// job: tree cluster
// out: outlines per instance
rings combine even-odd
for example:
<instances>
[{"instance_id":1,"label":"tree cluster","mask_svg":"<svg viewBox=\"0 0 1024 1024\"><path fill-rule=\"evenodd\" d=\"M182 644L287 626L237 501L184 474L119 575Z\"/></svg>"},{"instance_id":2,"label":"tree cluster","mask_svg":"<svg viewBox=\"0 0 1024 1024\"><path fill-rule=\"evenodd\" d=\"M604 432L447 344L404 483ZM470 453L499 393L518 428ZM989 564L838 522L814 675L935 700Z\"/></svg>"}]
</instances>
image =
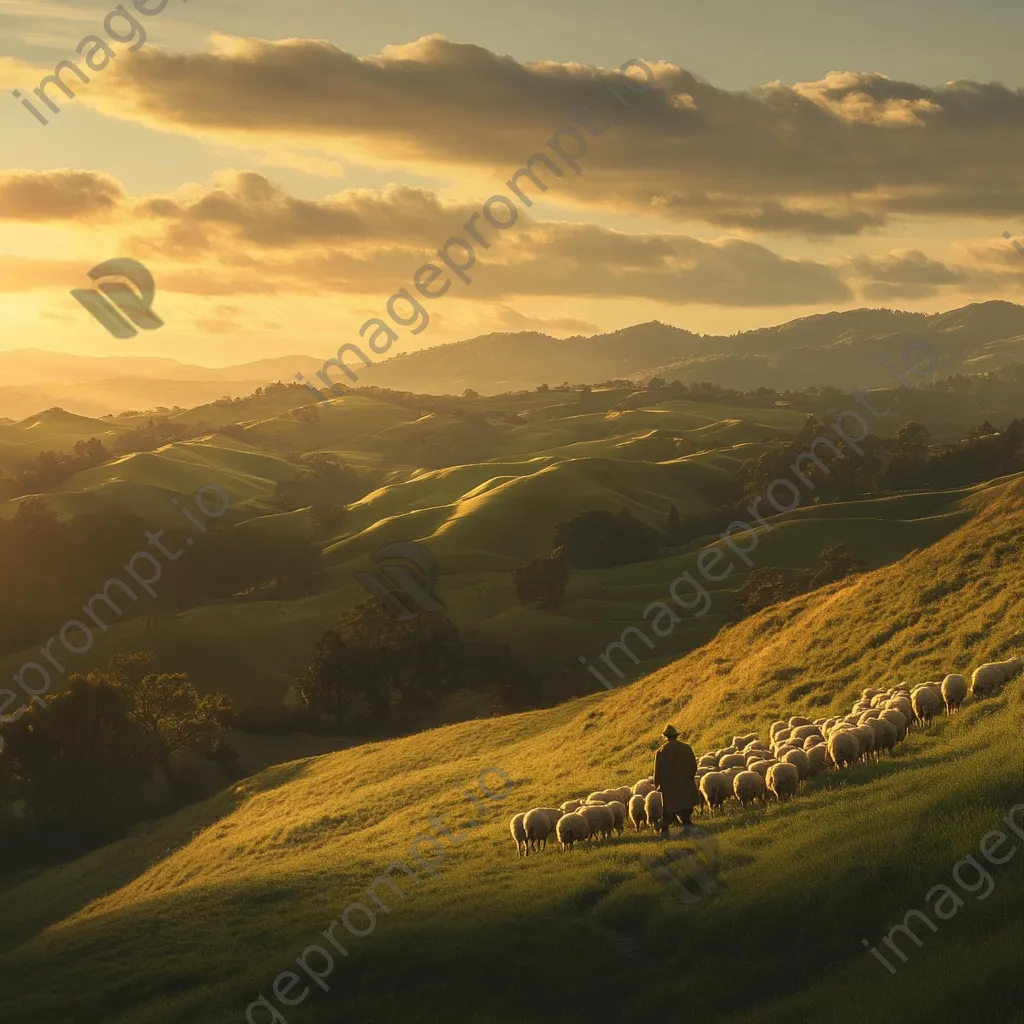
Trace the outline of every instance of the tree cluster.
<instances>
[{"instance_id":1,"label":"tree cluster","mask_svg":"<svg viewBox=\"0 0 1024 1024\"><path fill-rule=\"evenodd\" d=\"M865 564L842 544L834 544L826 547L820 554L816 565L810 569L797 571L771 567L764 567L753 570L746 578L736 594L733 609L733 617L738 620L753 614L771 605L785 601L863 571Z\"/></svg>"},{"instance_id":2,"label":"tree cluster","mask_svg":"<svg viewBox=\"0 0 1024 1024\"><path fill-rule=\"evenodd\" d=\"M7 477L0 475L0 497L5 499L43 492L54 486L78 471L102 464L110 459L110 453L99 439L92 437L85 441L77 441L71 454L63 451L43 451L25 468Z\"/></svg>"},{"instance_id":3,"label":"tree cluster","mask_svg":"<svg viewBox=\"0 0 1024 1024\"><path fill-rule=\"evenodd\" d=\"M128 824L209 794L227 782L236 757L224 740L224 729L232 712L228 699L220 694L200 695L184 673L158 671L152 652L115 655L105 669L68 677L66 690L46 697L46 708L31 705L19 719L2 724L5 746L0 762L0 867L8 870L31 863L72 856L117 837Z\"/></svg>"},{"instance_id":4,"label":"tree cluster","mask_svg":"<svg viewBox=\"0 0 1024 1024\"><path fill-rule=\"evenodd\" d=\"M555 704L571 696L592 692L574 659L549 666L520 669L513 662L507 647L488 642L462 639L456 626L440 612L401 622L376 598L367 599L341 616L336 626L324 634L311 663L296 685L302 705L343 733L359 736L392 736L432 725L445 697L462 690L489 696L492 712L501 713ZM400 593L394 594L398 600L408 600Z\"/></svg>"}]
</instances>

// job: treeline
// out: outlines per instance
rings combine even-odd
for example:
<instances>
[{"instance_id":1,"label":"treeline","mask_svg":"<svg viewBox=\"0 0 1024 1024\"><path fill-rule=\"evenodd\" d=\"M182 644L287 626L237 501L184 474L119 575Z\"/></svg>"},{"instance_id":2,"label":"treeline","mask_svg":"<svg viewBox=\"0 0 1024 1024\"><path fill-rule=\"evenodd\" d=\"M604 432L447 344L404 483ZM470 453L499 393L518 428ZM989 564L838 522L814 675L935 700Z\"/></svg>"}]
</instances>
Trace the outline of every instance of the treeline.
<instances>
[{"instance_id":1,"label":"treeline","mask_svg":"<svg viewBox=\"0 0 1024 1024\"><path fill-rule=\"evenodd\" d=\"M940 490L966 486L1024 470L1024 419L1015 419L1001 432L986 421L955 445L935 445L929 431L918 422L902 424L891 439L871 435L858 443L862 454L841 442L821 441L813 447L814 459L802 459L800 469L814 485L814 501L821 502L871 498L909 489ZM810 451L814 440L823 436L825 427L816 417L810 416L797 436L781 448L767 452L741 466L740 481L743 492L741 507L747 499L764 493L773 480L793 475L792 467L800 454Z\"/></svg>"},{"instance_id":2,"label":"treeline","mask_svg":"<svg viewBox=\"0 0 1024 1024\"><path fill-rule=\"evenodd\" d=\"M772 567L757 568L748 575L737 592L733 607L733 618L739 620L755 613L769 606L817 589L863 571L866 564L842 544L832 544L821 551L816 566L806 570L795 570Z\"/></svg>"},{"instance_id":3,"label":"treeline","mask_svg":"<svg viewBox=\"0 0 1024 1024\"><path fill-rule=\"evenodd\" d=\"M304 712L279 711L286 724L298 719L308 725L310 714L345 734L366 737L393 736L430 726L446 698L462 691L485 696L490 713L497 714L552 705L593 691L574 658L542 668L516 665L506 646L461 638L457 627L442 613L422 614L410 621L399 621L374 597L343 613L335 627L325 632L310 665L298 681L297 690ZM266 708L244 712L241 720L249 729L261 722L270 732L275 716ZM395 597L413 610L404 594L396 593Z\"/></svg>"},{"instance_id":4,"label":"treeline","mask_svg":"<svg viewBox=\"0 0 1024 1024\"><path fill-rule=\"evenodd\" d=\"M0 520L0 577L10 582L0 594L0 651L6 652L39 645L91 597L113 576L126 577L122 567L136 550L149 550L144 533L152 524L132 514L118 510L77 515L63 521L42 497L26 498L13 517ZM125 619L145 615L154 620L216 599L305 594L313 588L320 563L320 549L305 538L268 538L244 526L234 527L226 520L208 524L208 532L191 548L184 546L188 528L165 530L159 540L167 549L188 552L174 559L160 558L164 576L154 584L155 600L139 591L139 600L120 603Z\"/></svg>"},{"instance_id":5,"label":"treeline","mask_svg":"<svg viewBox=\"0 0 1024 1024\"><path fill-rule=\"evenodd\" d=\"M99 439L92 437L85 441L79 440L71 453L50 450L41 452L28 466L8 476L0 472L0 498L7 499L45 491L75 473L108 462L112 455Z\"/></svg>"},{"instance_id":6,"label":"treeline","mask_svg":"<svg viewBox=\"0 0 1024 1024\"><path fill-rule=\"evenodd\" d=\"M68 858L117 838L129 824L214 794L232 778L237 757L226 742L224 732L231 715L231 703L221 694L200 695L185 673L158 670L152 652L115 655L104 669L69 676L66 691L45 697L46 708L31 705L19 719L0 724L5 745L0 756L0 869L10 871L29 865Z\"/></svg>"}]
</instances>

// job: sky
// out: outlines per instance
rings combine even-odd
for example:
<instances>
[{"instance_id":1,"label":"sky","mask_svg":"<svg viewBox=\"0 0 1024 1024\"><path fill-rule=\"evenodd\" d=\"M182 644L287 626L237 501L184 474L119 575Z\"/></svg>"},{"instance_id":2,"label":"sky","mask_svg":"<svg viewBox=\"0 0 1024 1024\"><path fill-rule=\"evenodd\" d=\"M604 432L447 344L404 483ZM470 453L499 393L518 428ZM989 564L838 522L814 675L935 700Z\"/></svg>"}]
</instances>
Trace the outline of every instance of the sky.
<instances>
[{"instance_id":1,"label":"sky","mask_svg":"<svg viewBox=\"0 0 1024 1024\"><path fill-rule=\"evenodd\" d=\"M495 331L538 330L559 336L607 331L654 319L706 333L729 333L835 309L877 306L932 312L993 298L1022 300L1024 258L1002 234L1024 232L1024 74L1018 54L1024 10L1008 3L890 2L583 2L494 4L451 0L289 5L261 0L139 0L139 7L52 0L0 0L0 281L0 349L39 348L82 355L146 355L217 367L298 352L331 358L338 346L370 337L375 318L396 330L388 355ZM113 258L133 258L150 270L160 327L116 338L70 294L95 287L88 270ZM89 82L64 69L75 98L47 87L55 112L33 90L64 60L72 60ZM521 177L525 199L506 184L535 152L546 192ZM414 284L419 267L437 266L423 291ZM513 221L498 227L479 216L491 195L490 215ZM44 126L11 91L31 100ZM587 149L574 161L575 131Z\"/></svg>"}]
</instances>

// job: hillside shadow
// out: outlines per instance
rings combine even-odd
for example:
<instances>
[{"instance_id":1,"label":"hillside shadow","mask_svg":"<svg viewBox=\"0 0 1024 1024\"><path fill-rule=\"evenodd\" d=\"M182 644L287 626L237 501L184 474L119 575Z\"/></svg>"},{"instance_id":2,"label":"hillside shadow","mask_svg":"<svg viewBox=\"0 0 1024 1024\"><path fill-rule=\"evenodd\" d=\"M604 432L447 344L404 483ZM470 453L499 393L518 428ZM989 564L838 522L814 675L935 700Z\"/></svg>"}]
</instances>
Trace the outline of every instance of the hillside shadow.
<instances>
[{"instance_id":1,"label":"hillside shadow","mask_svg":"<svg viewBox=\"0 0 1024 1024\"><path fill-rule=\"evenodd\" d=\"M21 873L3 880L2 894L4 911L0 919L0 941L8 948L26 942L38 933L80 911L94 901L119 890L192 842L195 836L233 813L252 795L270 790L300 778L309 768L311 758L270 768L257 776L240 780L206 801L184 807L162 818L149 820L133 826L123 837L69 862Z\"/></svg>"}]
</instances>

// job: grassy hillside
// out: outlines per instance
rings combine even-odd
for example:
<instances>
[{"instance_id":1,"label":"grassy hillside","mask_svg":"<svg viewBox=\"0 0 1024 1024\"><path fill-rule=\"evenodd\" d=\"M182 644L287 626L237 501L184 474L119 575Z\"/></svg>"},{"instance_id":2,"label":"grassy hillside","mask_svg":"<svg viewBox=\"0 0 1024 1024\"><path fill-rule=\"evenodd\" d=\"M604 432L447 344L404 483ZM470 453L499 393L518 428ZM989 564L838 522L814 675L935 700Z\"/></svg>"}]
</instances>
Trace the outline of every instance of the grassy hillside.
<instances>
[{"instance_id":1,"label":"grassy hillside","mask_svg":"<svg viewBox=\"0 0 1024 1024\"><path fill-rule=\"evenodd\" d=\"M721 851L724 895L689 906L672 901L640 859L664 850L648 833L614 840L587 851L516 859L505 823L512 812L647 775L660 728L670 719L698 750L723 743L736 731L761 731L778 715L844 710L864 686L933 678L1024 649L1023 481L1015 480L970 522L938 541L864 577L795 599L724 631L707 646L629 686L534 713L468 723L278 766L66 867L27 874L6 885L0 970L13 981L0 995L1 1019L70 1023L65 993L76 992L76 1019L142 1024L232 1022L352 902L367 902L366 886L440 816L459 842L444 839L433 878L422 871L380 910L373 935L347 939L328 994L315 989L285 1020L464 1021L643 1019L685 1001L687 1018L733 1024L783 1024L797 1011L844 1024L863 1021L867 993L873 1016L906 1024L976 1021L997 1024L1020 1020L1019 920L1024 906L1024 880L1016 864L992 869L996 898L968 903L923 940L893 978L862 949L861 939L877 942L934 884L951 884L953 867L1024 795L1019 733L1024 724L1024 679L989 701L969 700L960 714L915 730L891 760L821 777L791 804L729 814L710 823ZM463 795L490 766L512 779L507 795L477 811ZM500 797L504 784L492 773L484 779Z\"/></svg>"},{"instance_id":2,"label":"grassy hillside","mask_svg":"<svg viewBox=\"0 0 1024 1024\"><path fill-rule=\"evenodd\" d=\"M170 498L188 496L209 482L225 488L242 529L276 537L312 535L309 511L282 512L271 503L276 483L301 474L306 456L323 451L339 455L365 477L369 490L333 535L320 537L324 569L315 594L291 599L223 601L191 609L145 630L140 619L113 625L75 665L82 670L104 663L115 650L151 648L207 688L227 691L240 703L285 698L325 629L366 595L353 573L374 568L371 552L390 541L419 540L430 546L441 566L438 594L463 634L507 644L521 663L600 652L682 573L694 568L700 543L667 558L600 571L573 572L565 604L556 614L517 604L510 573L515 566L550 549L556 524L588 509L629 510L637 517L661 529L673 504L683 516L699 516L726 501L740 466L801 425L816 400L805 395L781 407L772 399L699 397L662 401L659 392L607 387L590 393L555 391L454 401L454 412L487 416L483 426L372 391L352 393L318 406L311 421L291 415L300 388L187 411L172 417L186 424L244 424L239 435L215 434L117 458L64 479L44 496L61 516L118 508L140 515L155 529L183 522ZM984 486L945 492L803 508L775 519L758 544L756 565L806 569L828 543L844 542L873 568L931 543L962 522L996 490ZM52 411L0 429L0 461L5 450L16 465L45 448L70 449L76 440L98 435L110 444L116 432L139 424L133 419L100 421ZM639 647L647 671L707 640L726 621L743 574L737 571L715 589L709 615L687 622L653 650ZM53 633L104 580L98 579L54 614ZM0 671L12 672L33 655L31 647L0 656ZM905 405L909 417L926 392L914 392ZM26 498L3 502L0 513L10 515Z\"/></svg>"}]
</instances>

